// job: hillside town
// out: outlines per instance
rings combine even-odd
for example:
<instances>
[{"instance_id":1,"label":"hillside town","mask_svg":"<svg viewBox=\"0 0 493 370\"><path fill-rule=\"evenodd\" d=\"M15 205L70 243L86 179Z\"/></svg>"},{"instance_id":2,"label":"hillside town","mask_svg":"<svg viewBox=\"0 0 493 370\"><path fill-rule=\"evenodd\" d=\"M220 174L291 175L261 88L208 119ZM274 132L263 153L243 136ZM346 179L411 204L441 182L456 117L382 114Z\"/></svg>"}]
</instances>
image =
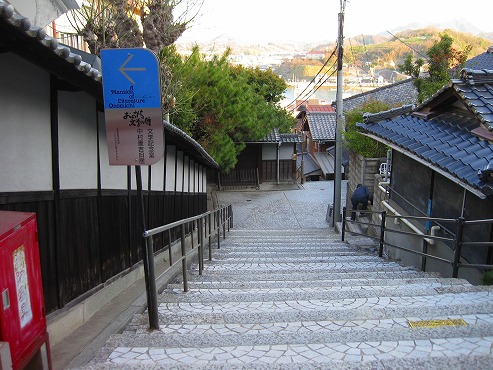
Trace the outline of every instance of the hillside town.
<instances>
[{"instance_id":1,"label":"hillside town","mask_svg":"<svg viewBox=\"0 0 493 370\"><path fill-rule=\"evenodd\" d=\"M338 39L251 43L219 38L200 44L180 40L208 1L124 0L0 0L0 52L2 111L0 198L0 370L125 369L472 369L493 369L493 34L454 23L343 37L343 19L352 2L341 1L334 28L339 30ZM231 3L210 1L226 9Z\"/></svg>"}]
</instances>

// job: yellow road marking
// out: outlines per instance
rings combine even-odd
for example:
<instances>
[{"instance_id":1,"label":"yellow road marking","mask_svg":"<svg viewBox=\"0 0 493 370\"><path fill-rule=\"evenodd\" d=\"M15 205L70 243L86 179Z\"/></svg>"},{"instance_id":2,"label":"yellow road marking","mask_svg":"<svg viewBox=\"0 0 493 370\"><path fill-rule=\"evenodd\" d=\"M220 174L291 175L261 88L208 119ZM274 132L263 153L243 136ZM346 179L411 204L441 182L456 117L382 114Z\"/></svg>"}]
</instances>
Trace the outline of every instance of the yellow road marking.
<instances>
[{"instance_id":1,"label":"yellow road marking","mask_svg":"<svg viewBox=\"0 0 493 370\"><path fill-rule=\"evenodd\" d=\"M444 326L467 326L467 323L462 319L448 319L446 320L432 320L412 321L408 321L408 325L412 328L432 328Z\"/></svg>"}]
</instances>

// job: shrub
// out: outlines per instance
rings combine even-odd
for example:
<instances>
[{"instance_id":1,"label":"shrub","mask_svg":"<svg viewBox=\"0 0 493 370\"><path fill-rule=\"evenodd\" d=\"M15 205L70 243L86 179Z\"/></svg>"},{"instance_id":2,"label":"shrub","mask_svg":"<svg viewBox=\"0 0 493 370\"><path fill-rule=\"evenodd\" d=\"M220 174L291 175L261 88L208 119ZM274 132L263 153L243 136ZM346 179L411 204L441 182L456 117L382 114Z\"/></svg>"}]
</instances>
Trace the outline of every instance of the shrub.
<instances>
[{"instance_id":1,"label":"shrub","mask_svg":"<svg viewBox=\"0 0 493 370\"><path fill-rule=\"evenodd\" d=\"M346 113L346 126L344 136L345 142L345 146L351 150L367 158L376 158L385 157L387 152L387 147L384 145L362 134L357 130L356 123L360 123L363 122L363 114L367 112L370 113L376 113L390 109L390 106L384 102L372 100L353 110Z\"/></svg>"}]
</instances>

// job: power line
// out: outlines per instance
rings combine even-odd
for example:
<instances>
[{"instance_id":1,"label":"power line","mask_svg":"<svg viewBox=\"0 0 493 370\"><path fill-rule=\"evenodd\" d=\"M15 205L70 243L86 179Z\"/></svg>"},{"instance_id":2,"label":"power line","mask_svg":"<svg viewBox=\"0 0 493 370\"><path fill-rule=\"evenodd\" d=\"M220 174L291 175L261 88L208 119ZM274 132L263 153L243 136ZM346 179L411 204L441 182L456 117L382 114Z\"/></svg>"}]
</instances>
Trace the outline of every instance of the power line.
<instances>
[{"instance_id":1,"label":"power line","mask_svg":"<svg viewBox=\"0 0 493 370\"><path fill-rule=\"evenodd\" d=\"M317 73L307 85L304 90L295 97L287 106L289 106L294 103L295 104L298 99L308 88L317 78L322 71L327 65L331 58L334 56L337 49L338 48L334 48L334 49L323 65ZM326 72L321 76L324 76L328 73ZM296 106L295 110L297 108Z\"/></svg>"},{"instance_id":2,"label":"power line","mask_svg":"<svg viewBox=\"0 0 493 370\"><path fill-rule=\"evenodd\" d=\"M359 81L359 76L358 67L356 65L356 61L352 45L351 38L349 38L349 42L352 56L353 56L353 60L356 71L356 75ZM361 92L363 92L361 81L359 84Z\"/></svg>"},{"instance_id":3,"label":"power line","mask_svg":"<svg viewBox=\"0 0 493 370\"><path fill-rule=\"evenodd\" d=\"M330 75L326 76L327 74L327 72L326 71L322 77L322 78L326 75L325 79L320 79L320 81L317 86L316 84L308 93L304 94L300 99L301 93L297 98L296 100L297 102L300 97L299 104L295 104L297 105L289 111L293 112L300 107L303 103L307 101L309 97L315 93L318 89L322 87L325 82L331 77L335 74L335 70L333 70ZM338 61L334 62L330 68L332 70L337 62Z\"/></svg>"},{"instance_id":4,"label":"power line","mask_svg":"<svg viewBox=\"0 0 493 370\"><path fill-rule=\"evenodd\" d=\"M429 57L425 56L411 46L407 44L402 40L400 38L393 34L389 31L387 31L388 33L402 43L409 48L415 52L423 58L428 61L430 60L427 58Z\"/></svg>"}]
</instances>

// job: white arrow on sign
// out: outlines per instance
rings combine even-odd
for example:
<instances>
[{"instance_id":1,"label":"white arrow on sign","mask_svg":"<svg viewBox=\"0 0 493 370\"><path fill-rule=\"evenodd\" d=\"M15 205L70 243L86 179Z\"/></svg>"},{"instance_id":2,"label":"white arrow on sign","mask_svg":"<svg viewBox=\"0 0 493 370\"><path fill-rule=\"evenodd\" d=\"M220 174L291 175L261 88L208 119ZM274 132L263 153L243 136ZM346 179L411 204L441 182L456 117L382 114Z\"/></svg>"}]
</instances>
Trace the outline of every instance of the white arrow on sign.
<instances>
[{"instance_id":1,"label":"white arrow on sign","mask_svg":"<svg viewBox=\"0 0 493 370\"><path fill-rule=\"evenodd\" d=\"M125 68L128 63L134 56L134 54L129 54L128 58L125 61L120 67L119 70L124 76L124 77L128 79L131 84L135 84L135 81L125 72L130 71L146 71L146 68L140 68L136 67L130 68Z\"/></svg>"}]
</instances>

